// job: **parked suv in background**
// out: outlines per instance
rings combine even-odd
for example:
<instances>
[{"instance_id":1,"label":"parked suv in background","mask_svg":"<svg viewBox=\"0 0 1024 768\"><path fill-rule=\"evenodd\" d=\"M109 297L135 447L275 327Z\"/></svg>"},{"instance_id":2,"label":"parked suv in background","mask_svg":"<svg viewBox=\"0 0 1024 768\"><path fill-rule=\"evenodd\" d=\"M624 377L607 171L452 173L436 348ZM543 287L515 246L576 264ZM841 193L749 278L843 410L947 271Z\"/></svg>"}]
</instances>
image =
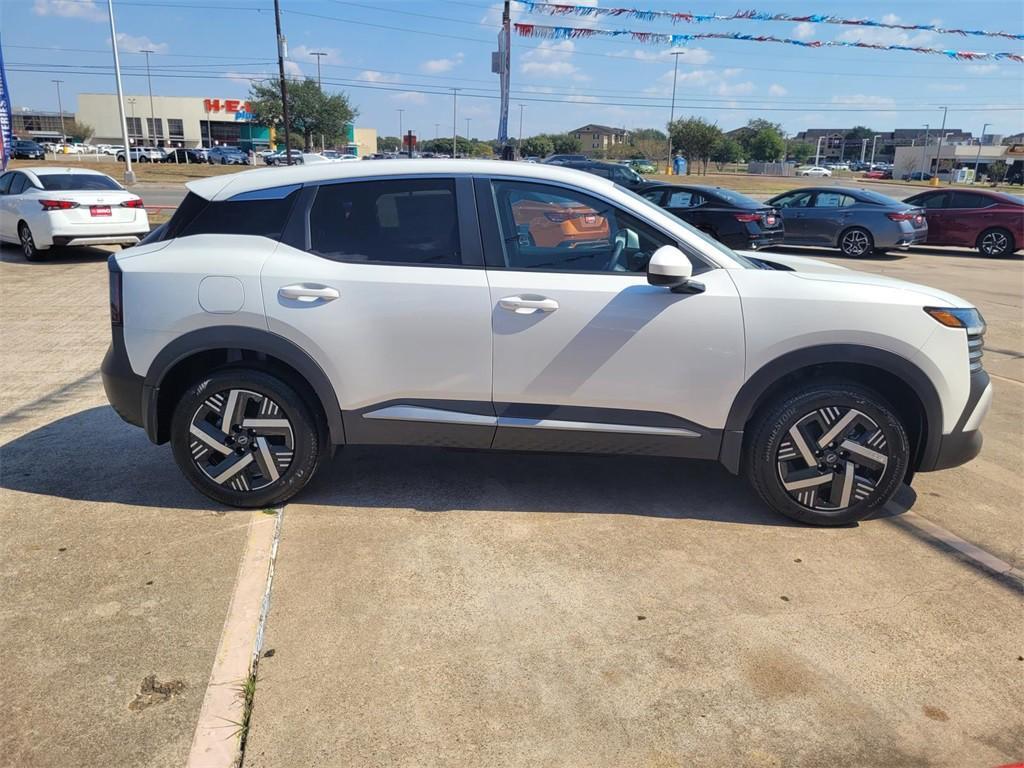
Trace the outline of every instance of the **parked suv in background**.
<instances>
[{"instance_id":1,"label":"parked suv in background","mask_svg":"<svg viewBox=\"0 0 1024 768\"><path fill-rule=\"evenodd\" d=\"M587 160L588 161L566 161L560 164L565 167L584 171L608 179L628 189L638 191L646 186L648 182L630 167L622 164Z\"/></svg>"},{"instance_id":2,"label":"parked suv in background","mask_svg":"<svg viewBox=\"0 0 1024 768\"><path fill-rule=\"evenodd\" d=\"M132 162L142 163L153 162L162 162L165 156L164 150L156 147L132 147L128 152ZM125 157L126 153L124 149L120 149L115 156L116 160L120 162L125 162Z\"/></svg>"},{"instance_id":3,"label":"parked suv in background","mask_svg":"<svg viewBox=\"0 0 1024 768\"><path fill-rule=\"evenodd\" d=\"M744 474L767 505L798 520L820 524L846 524L875 512L913 473L955 466L976 456L992 392L981 362L984 321L972 305L946 292L799 257L744 258L626 189L593 175L545 165L484 161L401 161L367 164L325 163L197 179L171 220L144 243L109 258L112 343L101 368L107 397L124 419L143 428L154 443L168 442L185 477L213 500L248 508L279 504L300 490L338 444L401 444L493 449L645 454L721 461L730 472ZM601 234L576 245L522 236L537 222L591 218Z\"/></svg>"},{"instance_id":4,"label":"parked suv in background","mask_svg":"<svg viewBox=\"0 0 1024 768\"><path fill-rule=\"evenodd\" d=\"M45 160L45 151L42 146L34 141L28 140L13 140L11 147L11 157L18 159L32 159Z\"/></svg>"}]
</instances>

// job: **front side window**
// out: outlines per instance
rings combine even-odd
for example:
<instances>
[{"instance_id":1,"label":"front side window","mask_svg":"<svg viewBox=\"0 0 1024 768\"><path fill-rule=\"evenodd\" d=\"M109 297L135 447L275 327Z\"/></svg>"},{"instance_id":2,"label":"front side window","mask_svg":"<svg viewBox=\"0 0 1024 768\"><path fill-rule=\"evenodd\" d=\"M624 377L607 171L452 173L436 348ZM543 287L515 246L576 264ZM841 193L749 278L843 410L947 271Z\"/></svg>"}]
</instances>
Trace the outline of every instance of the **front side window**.
<instances>
[{"instance_id":1,"label":"front side window","mask_svg":"<svg viewBox=\"0 0 1024 768\"><path fill-rule=\"evenodd\" d=\"M454 181L450 179L389 179L381 181L326 184L320 187L309 214L310 250L320 256L339 261L369 263L392 263L429 266L462 264Z\"/></svg>"},{"instance_id":2,"label":"front side window","mask_svg":"<svg viewBox=\"0 0 1024 768\"><path fill-rule=\"evenodd\" d=\"M507 267L514 270L546 270L551 271L643 273L654 250L674 241L633 216L607 203L576 190L524 182L495 180L492 185Z\"/></svg>"},{"instance_id":3,"label":"front side window","mask_svg":"<svg viewBox=\"0 0 1024 768\"><path fill-rule=\"evenodd\" d=\"M771 204L781 208L804 208L809 207L814 192L792 192L774 199Z\"/></svg>"},{"instance_id":4,"label":"front side window","mask_svg":"<svg viewBox=\"0 0 1024 768\"><path fill-rule=\"evenodd\" d=\"M25 188L30 186L27 178L24 174L16 173L11 183L9 194L14 195L20 194Z\"/></svg>"},{"instance_id":5,"label":"front side window","mask_svg":"<svg viewBox=\"0 0 1024 768\"><path fill-rule=\"evenodd\" d=\"M0 176L0 195L5 195L9 193L12 181L15 175L13 172L8 172Z\"/></svg>"},{"instance_id":6,"label":"front side window","mask_svg":"<svg viewBox=\"0 0 1024 768\"><path fill-rule=\"evenodd\" d=\"M704 201L703 197L698 193L687 190L673 190L670 194L666 208L689 208L701 205Z\"/></svg>"},{"instance_id":7,"label":"front side window","mask_svg":"<svg viewBox=\"0 0 1024 768\"><path fill-rule=\"evenodd\" d=\"M946 201L948 198L948 193L944 192L940 192L910 198L905 202L931 210L942 209L946 207Z\"/></svg>"}]
</instances>

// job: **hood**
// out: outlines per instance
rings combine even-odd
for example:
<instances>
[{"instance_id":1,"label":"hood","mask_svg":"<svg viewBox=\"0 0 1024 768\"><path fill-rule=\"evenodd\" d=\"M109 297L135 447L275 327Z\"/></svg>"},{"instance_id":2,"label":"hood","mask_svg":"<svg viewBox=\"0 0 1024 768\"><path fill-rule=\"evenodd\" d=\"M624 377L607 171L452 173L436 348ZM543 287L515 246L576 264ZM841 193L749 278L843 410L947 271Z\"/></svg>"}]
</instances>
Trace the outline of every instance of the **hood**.
<instances>
[{"instance_id":1,"label":"hood","mask_svg":"<svg viewBox=\"0 0 1024 768\"><path fill-rule=\"evenodd\" d=\"M772 253L741 251L744 256L753 259L781 265L790 268L794 277L810 281L822 281L896 289L915 293L924 297L928 302L937 306L964 308L972 308L973 304L955 295L939 289L886 276L852 270L840 265L817 259Z\"/></svg>"}]
</instances>

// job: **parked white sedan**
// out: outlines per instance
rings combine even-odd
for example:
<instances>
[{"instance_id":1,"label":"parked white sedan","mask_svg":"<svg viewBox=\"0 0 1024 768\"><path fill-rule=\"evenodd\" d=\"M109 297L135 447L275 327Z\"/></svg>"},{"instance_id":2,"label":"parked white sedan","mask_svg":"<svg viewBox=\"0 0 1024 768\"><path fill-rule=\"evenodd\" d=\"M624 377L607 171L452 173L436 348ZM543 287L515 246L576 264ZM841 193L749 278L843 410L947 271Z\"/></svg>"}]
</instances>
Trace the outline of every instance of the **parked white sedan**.
<instances>
[{"instance_id":1,"label":"parked white sedan","mask_svg":"<svg viewBox=\"0 0 1024 768\"><path fill-rule=\"evenodd\" d=\"M149 232L148 216L141 198L125 189L111 177L94 170L63 167L30 167L9 171L0 176L0 241L19 243L27 260L38 260L50 247L109 244L127 246L134 245Z\"/></svg>"},{"instance_id":2,"label":"parked white sedan","mask_svg":"<svg viewBox=\"0 0 1024 768\"><path fill-rule=\"evenodd\" d=\"M831 177L832 173L829 169L819 166L813 166L807 168L801 169L797 172L801 176L826 177Z\"/></svg>"}]
</instances>

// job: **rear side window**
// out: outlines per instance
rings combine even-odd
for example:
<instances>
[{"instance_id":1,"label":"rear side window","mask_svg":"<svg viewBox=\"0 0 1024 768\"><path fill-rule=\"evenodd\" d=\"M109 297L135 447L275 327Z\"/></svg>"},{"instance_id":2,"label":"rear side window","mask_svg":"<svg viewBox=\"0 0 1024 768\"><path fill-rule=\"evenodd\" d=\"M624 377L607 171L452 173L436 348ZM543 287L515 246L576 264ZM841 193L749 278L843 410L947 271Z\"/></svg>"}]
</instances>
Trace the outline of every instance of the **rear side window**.
<instances>
[{"instance_id":1,"label":"rear side window","mask_svg":"<svg viewBox=\"0 0 1024 768\"><path fill-rule=\"evenodd\" d=\"M180 237L202 234L226 234L260 236L279 241L298 192L298 186L288 194L278 197L263 198L255 197L209 202L190 192L169 225L165 238ZM181 221L176 223L180 213Z\"/></svg>"},{"instance_id":2,"label":"rear side window","mask_svg":"<svg viewBox=\"0 0 1024 768\"><path fill-rule=\"evenodd\" d=\"M40 174L39 179L43 189L50 191L112 190L122 190L121 186L111 178L103 175L93 174L67 173L60 173L56 174Z\"/></svg>"},{"instance_id":3,"label":"rear side window","mask_svg":"<svg viewBox=\"0 0 1024 768\"><path fill-rule=\"evenodd\" d=\"M855 204L856 200L850 196L832 192L819 192L815 201L814 207L819 208L829 208L848 207Z\"/></svg>"},{"instance_id":4,"label":"rear side window","mask_svg":"<svg viewBox=\"0 0 1024 768\"><path fill-rule=\"evenodd\" d=\"M958 209L973 208L979 208L986 207L993 204L992 200L984 196L965 192L954 191L952 193L952 201L949 207Z\"/></svg>"},{"instance_id":5,"label":"rear side window","mask_svg":"<svg viewBox=\"0 0 1024 768\"><path fill-rule=\"evenodd\" d=\"M392 263L429 266L462 265L454 179L389 179L381 181L326 184L320 187L309 214L310 250L317 255L333 260L366 263Z\"/></svg>"}]
</instances>

